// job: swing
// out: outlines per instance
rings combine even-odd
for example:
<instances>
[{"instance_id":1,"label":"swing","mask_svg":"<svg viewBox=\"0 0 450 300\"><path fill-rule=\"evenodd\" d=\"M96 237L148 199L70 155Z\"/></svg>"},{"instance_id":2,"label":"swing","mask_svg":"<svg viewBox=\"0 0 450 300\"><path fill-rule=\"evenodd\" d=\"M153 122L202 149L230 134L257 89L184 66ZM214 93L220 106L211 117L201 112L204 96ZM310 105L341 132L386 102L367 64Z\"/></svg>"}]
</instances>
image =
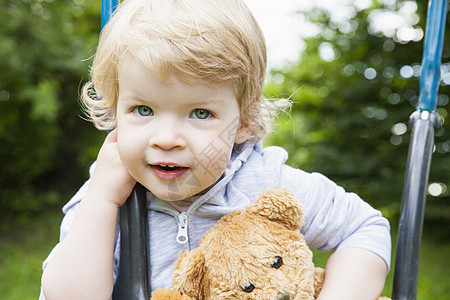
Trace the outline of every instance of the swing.
<instances>
[{"instance_id":1,"label":"swing","mask_svg":"<svg viewBox=\"0 0 450 300\"><path fill-rule=\"evenodd\" d=\"M426 190L434 141L434 133L441 127L441 119L436 112L437 98L440 76L440 66L443 44L447 10L447 0L429 0L422 66L422 72L420 78L420 95L417 110L411 115L410 120L412 131L405 177L400 218L392 300L407 300L416 299L419 259L419 255L422 233L425 206ZM149 257L147 239L148 218L146 206L145 189L138 183L126 203L120 210L121 246L119 273L113 292L113 299L127 299L132 300L149 299L151 289L147 267ZM103 27L118 4L120 0L102 0L101 23Z\"/></svg>"},{"instance_id":2,"label":"swing","mask_svg":"<svg viewBox=\"0 0 450 300\"><path fill-rule=\"evenodd\" d=\"M440 66L443 44L447 10L447 0L430 0L428 7L426 30L422 63L422 70L420 78L420 90L419 103L417 109L410 117L410 122L412 129L402 200L402 206L399 227L392 299L399 300L416 299L418 277L419 257L425 208L426 192L434 142L434 134L442 125L441 119L436 112L436 102L440 77Z\"/></svg>"}]
</instances>

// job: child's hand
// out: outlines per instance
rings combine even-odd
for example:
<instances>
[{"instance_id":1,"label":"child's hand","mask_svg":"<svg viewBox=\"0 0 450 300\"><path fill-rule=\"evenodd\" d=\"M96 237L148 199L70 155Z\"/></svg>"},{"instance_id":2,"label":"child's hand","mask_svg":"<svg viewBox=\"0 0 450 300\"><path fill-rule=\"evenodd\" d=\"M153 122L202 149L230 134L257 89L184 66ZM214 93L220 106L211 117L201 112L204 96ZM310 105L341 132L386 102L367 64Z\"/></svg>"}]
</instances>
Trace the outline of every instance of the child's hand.
<instances>
[{"instance_id":1,"label":"child's hand","mask_svg":"<svg viewBox=\"0 0 450 300\"><path fill-rule=\"evenodd\" d=\"M136 182L123 165L118 154L117 143L117 133L115 129L106 138L98 154L97 163L86 193L78 207L69 231L60 244L52 259L45 268L42 281L43 292L46 299L109 299L113 290L113 256L115 244L118 211L120 206L125 203Z\"/></svg>"},{"instance_id":2,"label":"child's hand","mask_svg":"<svg viewBox=\"0 0 450 300\"><path fill-rule=\"evenodd\" d=\"M119 156L117 145L117 131L116 129L108 134L99 152L94 173L92 177L88 192L93 198L106 200L119 207L124 204L137 181L132 177L124 166Z\"/></svg>"}]
</instances>

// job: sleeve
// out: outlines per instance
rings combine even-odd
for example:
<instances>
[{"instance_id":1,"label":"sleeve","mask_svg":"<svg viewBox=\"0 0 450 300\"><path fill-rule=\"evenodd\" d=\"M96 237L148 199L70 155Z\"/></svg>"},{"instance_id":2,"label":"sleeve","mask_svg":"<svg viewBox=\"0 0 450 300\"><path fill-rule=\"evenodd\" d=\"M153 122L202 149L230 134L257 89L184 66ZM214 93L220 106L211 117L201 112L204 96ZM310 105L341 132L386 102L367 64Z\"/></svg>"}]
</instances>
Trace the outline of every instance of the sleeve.
<instances>
[{"instance_id":1,"label":"sleeve","mask_svg":"<svg viewBox=\"0 0 450 300\"><path fill-rule=\"evenodd\" d=\"M90 180L89 178L77 192L63 208L62 210L65 215L60 226L60 233L59 242L51 251L47 258L43 261L42 269L44 270L48 263L52 258L54 254L70 229L76 213L79 204L85 195L89 186ZM118 272L118 268L120 253L120 234L118 229L116 231L116 239L114 255L114 269L113 271L114 281L116 280ZM91 177L93 173L95 168L95 161L91 166L89 172ZM39 300L45 300L43 293L41 288ZM119 224L117 226L119 230Z\"/></svg>"},{"instance_id":2,"label":"sleeve","mask_svg":"<svg viewBox=\"0 0 450 300\"><path fill-rule=\"evenodd\" d=\"M349 193L321 174L315 173L310 174L284 165L281 176L283 185L295 192L305 207L305 223L302 230L308 245L321 251L327 251L353 247L369 250L381 257L390 269L391 247L390 226L388 220L382 216L381 212L373 208L354 193Z\"/></svg>"}]
</instances>

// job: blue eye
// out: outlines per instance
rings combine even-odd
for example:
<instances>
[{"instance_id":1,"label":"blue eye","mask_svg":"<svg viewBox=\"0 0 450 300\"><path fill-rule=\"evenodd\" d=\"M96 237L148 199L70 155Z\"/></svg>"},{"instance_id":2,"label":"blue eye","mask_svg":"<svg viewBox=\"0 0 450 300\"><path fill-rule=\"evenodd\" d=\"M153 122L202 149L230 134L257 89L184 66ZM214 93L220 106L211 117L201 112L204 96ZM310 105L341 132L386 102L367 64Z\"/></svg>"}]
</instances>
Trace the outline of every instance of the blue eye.
<instances>
[{"instance_id":1,"label":"blue eye","mask_svg":"<svg viewBox=\"0 0 450 300\"><path fill-rule=\"evenodd\" d=\"M199 119L206 119L210 117L211 115L211 114L208 110L202 109L196 109L192 112L191 116L196 118Z\"/></svg>"},{"instance_id":2,"label":"blue eye","mask_svg":"<svg viewBox=\"0 0 450 300\"><path fill-rule=\"evenodd\" d=\"M151 108L147 106L138 106L133 109L133 112L141 116L148 116L153 115L153 112Z\"/></svg>"}]
</instances>

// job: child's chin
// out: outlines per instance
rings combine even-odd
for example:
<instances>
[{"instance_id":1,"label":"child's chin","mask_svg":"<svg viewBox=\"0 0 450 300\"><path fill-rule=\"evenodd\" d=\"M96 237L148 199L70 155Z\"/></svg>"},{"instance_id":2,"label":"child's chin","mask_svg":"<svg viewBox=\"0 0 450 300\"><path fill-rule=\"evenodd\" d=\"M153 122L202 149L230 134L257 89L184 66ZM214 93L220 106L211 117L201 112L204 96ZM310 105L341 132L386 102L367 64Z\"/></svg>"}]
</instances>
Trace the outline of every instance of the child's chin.
<instances>
[{"instance_id":1,"label":"child's chin","mask_svg":"<svg viewBox=\"0 0 450 300\"><path fill-rule=\"evenodd\" d=\"M165 201L178 201L183 200L187 198L192 197L192 195L185 193L183 193L179 191L175 192L168 191L160 192L156 191L152 193L158 198Z\"/></svg>"}]
</instances>

